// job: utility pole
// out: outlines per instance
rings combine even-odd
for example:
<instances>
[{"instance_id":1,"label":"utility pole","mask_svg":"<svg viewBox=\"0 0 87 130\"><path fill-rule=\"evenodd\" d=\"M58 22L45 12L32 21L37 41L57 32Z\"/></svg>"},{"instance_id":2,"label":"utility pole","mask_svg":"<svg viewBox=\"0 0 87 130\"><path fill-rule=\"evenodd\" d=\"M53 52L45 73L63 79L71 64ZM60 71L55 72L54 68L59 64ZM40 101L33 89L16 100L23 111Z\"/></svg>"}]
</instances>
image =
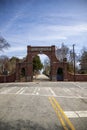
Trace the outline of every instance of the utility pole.
<instances>
[{"instance_id":1,"label":"utility pole","mask_svg":"<svg viewBox=\"0 0 87 130\"><path fill-rule=\"evenodd\" d=\"M76 81L75 74L75 47L74 49L75 45L74 43L73 45L73 66L74 74L74 78L73 76L74 81Z\"/></svg>"}]
</instances>

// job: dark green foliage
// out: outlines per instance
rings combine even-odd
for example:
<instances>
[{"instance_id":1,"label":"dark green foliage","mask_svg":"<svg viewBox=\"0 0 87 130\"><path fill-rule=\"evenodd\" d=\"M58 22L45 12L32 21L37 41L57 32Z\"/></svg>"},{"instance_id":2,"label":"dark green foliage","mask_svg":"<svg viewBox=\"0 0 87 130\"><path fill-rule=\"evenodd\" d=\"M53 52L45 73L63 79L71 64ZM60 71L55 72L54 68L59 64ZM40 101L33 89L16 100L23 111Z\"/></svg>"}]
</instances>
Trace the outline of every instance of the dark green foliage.
<instances>
[{"instance_id":1,"label":"dark green foliage","mask_svg":"<svg viewBox=\"0 0 87 130\"><path fill-rule=\"evenodd\" d=\"M33 60L33 72L36 71L38 71L42 69L43 68L43 64L42 64L40 59L39 56L35 56Z\"/></svg>"},{"instance_id":2,"label":"dark green foliage","mask_svg":"<svg viewBox=\"0 0 87 130\"><path fill-rule=\"evenodd\" d=\"M80 73L85 74L87 73L87 49L84 49L81 56L80 63L81 68Z\"/></svg>"}]
</instances>

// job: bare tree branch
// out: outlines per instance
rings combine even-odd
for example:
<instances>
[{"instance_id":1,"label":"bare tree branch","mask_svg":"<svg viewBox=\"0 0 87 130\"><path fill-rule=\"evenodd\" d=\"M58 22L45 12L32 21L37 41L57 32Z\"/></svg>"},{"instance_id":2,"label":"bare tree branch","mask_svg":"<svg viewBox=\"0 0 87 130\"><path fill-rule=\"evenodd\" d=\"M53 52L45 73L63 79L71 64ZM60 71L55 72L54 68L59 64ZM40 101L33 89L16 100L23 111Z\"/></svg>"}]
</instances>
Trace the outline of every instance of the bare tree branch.
<instances>
[{"instance_id":1,"label":"bare tree branch","mask_svg":"<svg viewBox=\"0 0 87 130\"><path fill-rule=\"evenodd\" d=\"M1 35L0 37L0 51L3 51L3 49L7 49L11 46L10 45Z\"/></svg>"}]
</instances>

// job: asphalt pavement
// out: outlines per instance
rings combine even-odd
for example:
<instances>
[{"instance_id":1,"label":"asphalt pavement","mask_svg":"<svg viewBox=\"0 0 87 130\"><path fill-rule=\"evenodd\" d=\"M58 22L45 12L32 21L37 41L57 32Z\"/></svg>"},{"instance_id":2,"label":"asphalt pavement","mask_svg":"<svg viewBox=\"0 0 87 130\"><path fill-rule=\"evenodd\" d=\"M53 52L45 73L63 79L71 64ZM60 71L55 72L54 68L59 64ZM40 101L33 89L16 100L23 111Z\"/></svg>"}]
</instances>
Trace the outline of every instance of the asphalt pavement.
<instances>
[{"instance_id":1,"label":"asphalt pavement","mask_svg":"<svg viewBox=\"0 0 87 130\"><path fill-rule=\"evenodd\" d=\"M49 81L43 82L40 79L35 82L9 83L4 83L0 84L0 130L87 130L87 82L53 82Z\"/></svg>"}]
</instances>

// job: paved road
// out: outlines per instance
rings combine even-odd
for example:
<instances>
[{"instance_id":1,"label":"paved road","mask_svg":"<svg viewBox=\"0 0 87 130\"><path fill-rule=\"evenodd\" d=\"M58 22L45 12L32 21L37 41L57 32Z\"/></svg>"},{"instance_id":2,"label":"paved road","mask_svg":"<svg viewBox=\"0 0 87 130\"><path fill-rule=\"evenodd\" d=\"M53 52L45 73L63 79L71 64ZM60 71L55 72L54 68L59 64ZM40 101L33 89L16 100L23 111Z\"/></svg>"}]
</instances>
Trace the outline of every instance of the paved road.
<instances>
[{"instance_id":1,"label":"paved road","mask_svg":"<svg viewBox=\"0 0 87 130\"><path fill-rule=\"evenodd\" d=\"M36 82L41 82L44 81L42 82L46 81L45 82L50 80L48 76L47 78L47 76L43 74L41 74L34 76L34 77L33 81Z\"/></svg>"},{"instance_id":2,"label":"paved road","mask_svg":"<svg viewBox=\"0 0 87 130\"><path fill-rule=\"evenodd\" d=\"M87 128L87 82L60 82L29 82L25 83L12 83L0 84L0 130L86 130Z\"/></svg>"}]
</instances>

